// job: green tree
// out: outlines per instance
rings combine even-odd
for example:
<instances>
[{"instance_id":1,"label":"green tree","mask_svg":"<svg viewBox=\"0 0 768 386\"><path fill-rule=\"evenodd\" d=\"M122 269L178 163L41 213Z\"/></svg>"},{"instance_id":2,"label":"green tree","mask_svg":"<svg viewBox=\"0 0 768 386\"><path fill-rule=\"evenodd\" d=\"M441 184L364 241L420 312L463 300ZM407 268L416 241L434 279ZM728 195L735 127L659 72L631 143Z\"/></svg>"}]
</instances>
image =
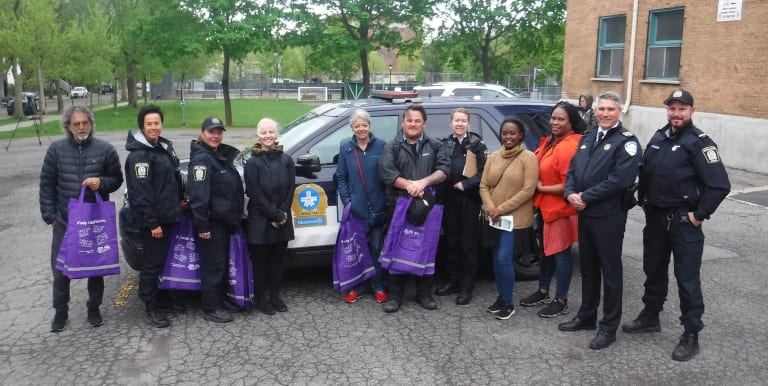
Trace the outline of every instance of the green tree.
<instances>
[{"instance_id":1,"label":"green tree","mask_svg":"<svg viewBox=\"0 0 768 386\"><path fill-rule=\"evenodd\" d=\"M182 10L194 13L203 29L205 36L205 46L208 53L221 53L223 57L222 85L224 98L225 114L225 124L232 125L232 118L230 95L230 61L242 61L249 53L265 49L276 44L275 36L279 31L282 5L278 2L265 2L229 0L181 0L180 5Z\"/></svg>"},{"instance_id":2,"label":"green tree","mask_svg":"<svg viewBox=\"0 0 768 386\"><path fill-rule=\"evenodd\" d=\"M362 72L365 94L369 94L371 77L369 61L369 54L383 48L398 50L398 55L411 53L421 46L424 31L423 20L431 16L434 0L421 0L394 2L387 0L313 0L313 4L325 10L331 14L305 14L300 18L307 26L306 33L307 43L313 45L317 42L328 43L317 46L318 55L336 55L340 52L356 51L359 68ZM404 39L400 29L395 26L403 26L414 33L414 38Z\"/></svg>"}]
</instances>

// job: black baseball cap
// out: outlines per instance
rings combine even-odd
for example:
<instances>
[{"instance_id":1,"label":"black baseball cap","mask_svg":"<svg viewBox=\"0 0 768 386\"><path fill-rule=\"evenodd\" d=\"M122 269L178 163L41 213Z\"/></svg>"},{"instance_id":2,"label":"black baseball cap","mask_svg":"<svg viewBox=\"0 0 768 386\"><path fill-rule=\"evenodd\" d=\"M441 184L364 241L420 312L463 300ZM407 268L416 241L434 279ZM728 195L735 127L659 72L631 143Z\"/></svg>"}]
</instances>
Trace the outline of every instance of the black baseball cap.
<instances>
[{"instance_id":1,"label":"black baseball cap","mask_svg":"<svg viewBox=\"0 0 768 386\"><path fill-rule=\"evenodd\" d=\"M221 130L226 131L226 128L224 126L222 121L217 117L209 117L204 120L200 129L209 131L218 128L223 129Z\"/></svg>"},{"instance_id":2,"label":"black baseball cap","mask_svg":"<svg viewBox=\"0 0 768 386\"><path fill-rule=\"evenodd\" d=\"M694 105L694 99L691 93L683 89L675 89L664 102L665 105L669 105L673 101L679 101L685 104L692 106Z\"/></svg>"}]
</instances>

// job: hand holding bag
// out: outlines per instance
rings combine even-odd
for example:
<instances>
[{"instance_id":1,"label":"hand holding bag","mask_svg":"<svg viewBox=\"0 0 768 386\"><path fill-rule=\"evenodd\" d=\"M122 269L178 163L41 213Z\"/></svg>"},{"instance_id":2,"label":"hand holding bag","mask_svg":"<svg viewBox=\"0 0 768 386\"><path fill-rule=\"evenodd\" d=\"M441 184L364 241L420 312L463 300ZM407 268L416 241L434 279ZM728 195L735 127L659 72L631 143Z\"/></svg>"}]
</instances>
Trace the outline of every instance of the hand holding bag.
<instances>
[{"instance_id":1,"label":"hand holding bag","mask_svg":"<svg viewBox=\"0 0 768 386\"><path fill-rule=\"evenodd\" d=\"M366 238L364 220L358 219L351 215L351 204L347 204L344 208L334 251L332 266L334 290L346 291L364 282L374 276L375 272L371 255Z\"/></svg>"},{"instance_id":2,"label":"hand holding bag","mask_svg":"<svg viewBox=\"0 0 768 386\"><path fill-rule=\"evenodd\" d=\"M413 199L409 197L399 197L395 209L389 230L387 232L379 260L383 267L388 270L390 274L410 274L420 276L434 275L435 260L438 244L444 207L440 205L433 205L429 211L424 222L420 225L415 225L408 220L408 210Z\"/></svg>"},{"instance_id":3,"label":"hand holding bag","mask_svg":"<svg viewBox=\"0 0 768 386\"><path fill-rule=\"evenodd\" d=\"M57 259L56 268L60 270L71 279L120 274L119 253L117 236L115 204L111 201L104 201L98 192L94 192L97 201L93 203L85 202L85 194L87 187L83 184L79 197L70 199L68 206L68 221L66 230Z\"/></svg>"},{"instance_id":4,"label":"hand holding bag","mask_svg":"<svg viewBox=\"0 0 768 386\"><path fill-rule=\"evenodd\" d=\"M163 289L169 289L199 291L202 289L201 280L201 263L202 255L200 255L196 246L194 230L191 212L184 211L180 222L176 224L171 232L171 239L163 272L159 277L158 288Z\"/></svg>"},{"instance_id":5,"label":"hand holding bag","mask_svg":"<svg viewBox=\"0 0 768 386\"><path fill-rule=\"evenodd\" d=\"M241 227L237 226L230 239L229 266L229 272L227 296L229 301L243 309L245 309L254 305L254 293L253 270L250 256L248 251L246 238Z\"/></svg>"}]
</instances>

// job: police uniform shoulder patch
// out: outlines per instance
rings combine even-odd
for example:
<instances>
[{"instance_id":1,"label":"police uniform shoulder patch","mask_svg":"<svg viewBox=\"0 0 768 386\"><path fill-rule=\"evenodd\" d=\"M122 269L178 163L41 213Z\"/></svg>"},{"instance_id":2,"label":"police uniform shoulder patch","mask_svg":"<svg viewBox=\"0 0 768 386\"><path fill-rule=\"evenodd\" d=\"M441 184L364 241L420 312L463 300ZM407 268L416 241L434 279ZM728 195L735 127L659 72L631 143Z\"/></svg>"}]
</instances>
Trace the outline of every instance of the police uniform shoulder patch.
<instances>
[{"instance_id":1,"label":"police uniform shoulder patch","mask_svg":"<svg viewBox=\"0 0 768 386\"><path fill-rule=\"evenodd\" d=\"M638 145L635 141L629 141L624 144L624 150L631 156L635 156L637 153L638 149Z\"/></svg>"},{"instance_id":2,"label":"police uniform shoulder patch","mask_svg":"<svg viewBox=\"0 0 768 386\"><path fill-rule=\"evenodd\" d=\"M625 131L621 133L626 137L631 137L635 136L634 133L633 133L629 131Z\"/></svg>"},{"instance_id":3,"label":"police uniform shoulder patch","mask_svg":"<svg viewBox=\"0 0 768 386\"><path fill-rule=\"evenodd\" d=\"M207 174L207 167L204 165L195 165L193 168L193 175L194 181L205 181Z\"/></svg>"},{"instance_id":4,"label":"police uniform shoulder patch","mask_svg":"<svg viewBox=\"0 0 768 386\"><path fill-rule=\"evenodd\" d=\"M137 179L145 179L149 178L149 173L150 169L149 167L149 163L141 162L140 163L136 163L134 166L135 176Z\"/></svg>"},{"instance_id":5,"label":"police uniform shoulder patch","mask_svg":"<svg viewBox=\"0 0 768 386\"><path fill-rule=\"evenodd\" d=\"M719 163L720 161L719 155L716 146L707 146L702 149L702 152L707 162L711 164L715 163Z\"/></svg>"}]
</instances>

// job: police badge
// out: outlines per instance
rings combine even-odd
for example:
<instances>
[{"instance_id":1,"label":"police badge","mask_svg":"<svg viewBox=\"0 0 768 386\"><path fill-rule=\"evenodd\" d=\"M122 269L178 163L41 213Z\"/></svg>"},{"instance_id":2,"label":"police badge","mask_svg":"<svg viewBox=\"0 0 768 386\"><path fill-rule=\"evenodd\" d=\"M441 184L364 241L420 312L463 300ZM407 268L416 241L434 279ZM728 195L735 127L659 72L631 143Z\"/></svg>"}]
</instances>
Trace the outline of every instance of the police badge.
<instances>
[{"instance_id":1,"label":"police badge","mask_svg":"<svg viewBox=\"0 0 768 386\"><path fill-rule=\"evenodd\" d=\"M150 168L148 163L136 163L134 167L135 173L135 177L138 179L147 179L149 176L149 172Z\"/></svg>"},{"instance_id":2,"label":"police badge","mask_svg":"<svg viewBox=\"0 0 768 386\"><path fill-rule=\"evenodd\" d=\"M207 167L204 165L197 165L193 167L193 177L194 181L205 181L207 172Z\"/></svg>"}]
</instances>

